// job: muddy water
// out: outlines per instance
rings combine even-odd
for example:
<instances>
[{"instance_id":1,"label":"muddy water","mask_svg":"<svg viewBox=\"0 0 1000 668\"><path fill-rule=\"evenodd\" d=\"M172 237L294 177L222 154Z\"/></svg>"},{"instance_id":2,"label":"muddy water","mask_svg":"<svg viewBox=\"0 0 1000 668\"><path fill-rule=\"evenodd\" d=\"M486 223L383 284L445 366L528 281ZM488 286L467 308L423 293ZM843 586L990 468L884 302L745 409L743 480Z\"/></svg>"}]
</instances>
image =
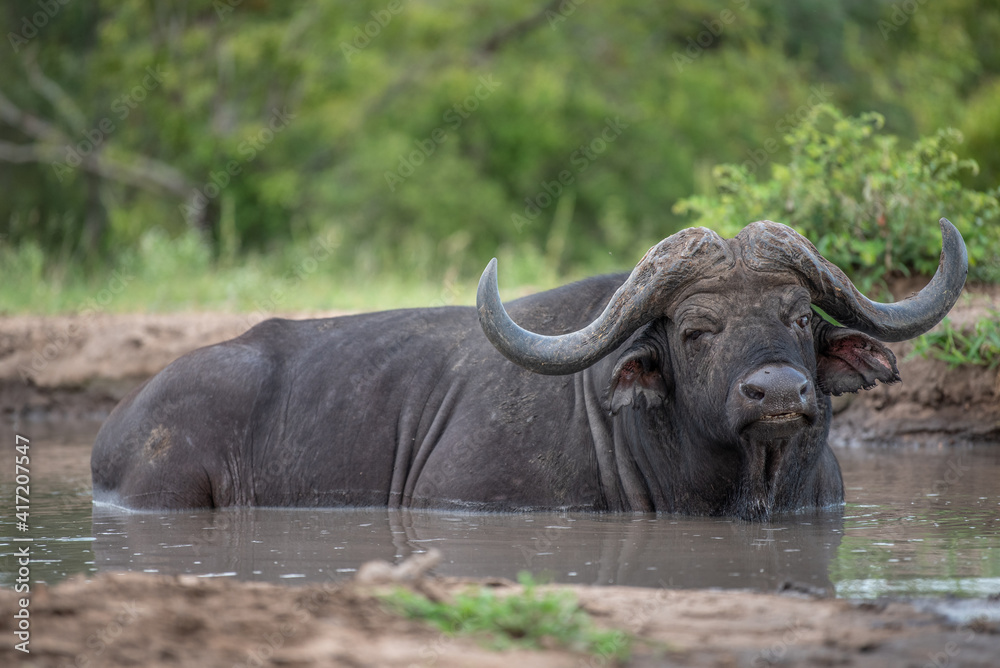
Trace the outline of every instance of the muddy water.
<instances>
[{"instance_id":1,"label":"muddy water","mask_svg":"<svg viewBox=\"0 0 1000 668\"><path fill-rule=\"evenodd\" d=\"M12 512L14 494L13 445L5 450L9 463L0 463L0 585L12 586L16 572L14 536L33 536L31 581L53 583L75 573L122 570L292 583L316 582L349 577L360 564L369 559L397 560L435 546L445 554L439 574L511 578L524 569L558 582L686 588L693 587L749 588L770 591L784 583L834 590L840 596L865 598L888 594L981 596L1000 592L1000 448L899 449L888 448L838 450L849 501L844 509L787 516L767 524L750 524L723 519L571 513L491 515L420 511L252 509L130 514L91 504L89 485L89 445L94 433L81 429L68 436L32 437L30 531L18 532Z\"/></svg>"}]
</instances>

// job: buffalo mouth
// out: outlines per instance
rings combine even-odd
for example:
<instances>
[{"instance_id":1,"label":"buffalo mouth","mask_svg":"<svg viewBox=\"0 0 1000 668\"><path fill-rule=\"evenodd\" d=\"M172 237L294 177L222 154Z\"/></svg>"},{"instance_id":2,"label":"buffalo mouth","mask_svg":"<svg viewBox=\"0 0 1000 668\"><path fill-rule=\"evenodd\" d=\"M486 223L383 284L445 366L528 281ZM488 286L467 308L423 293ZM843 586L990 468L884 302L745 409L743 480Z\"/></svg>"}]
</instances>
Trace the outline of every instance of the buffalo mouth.
<instances>
[{"instance_id":1,"label":"buffalo mouth","mask_svg":"<svg viewBox=\"0 0 1000 668\"><path fill-rule=\"evenodd\" d=\"M739 430L742 436L752 441L782 438L788 438L809 428L813 421L813 416L807 413L799 412L782 412L757 416L744 424Z\"/></svg>"},{"instance_id":2,"label":"buffalo mouth","mask_svg":"<svg viewBox=\"0 0 1000 668\"><path fill-rule=\"evenodd\" d=\"M761 417L757 422L768 423L784 423L794 421L801 419L805 419L805 415L798 412L794 412L792 413L784 413L773 415L766 415Z\"/></svg>"}]
</instances>

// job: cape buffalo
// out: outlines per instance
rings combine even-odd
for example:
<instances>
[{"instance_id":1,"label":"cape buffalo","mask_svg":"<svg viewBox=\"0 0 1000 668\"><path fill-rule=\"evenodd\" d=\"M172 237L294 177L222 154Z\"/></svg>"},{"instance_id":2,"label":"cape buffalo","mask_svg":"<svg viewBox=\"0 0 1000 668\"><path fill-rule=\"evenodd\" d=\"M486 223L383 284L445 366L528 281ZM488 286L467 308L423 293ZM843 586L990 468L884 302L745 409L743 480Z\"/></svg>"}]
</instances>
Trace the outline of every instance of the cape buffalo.
<instances>
[{"instance_id":1,"label":"cape buffalo","mask_svg":"<svg viewBox=\"0 0 1000 668\"><path fill-rule=\"evenodd\" d=\"M955 303L967 276L967 249L957 229L942 218L943 247L937 273L920 293L893 305L870 302L810 242L786 226L768 221L752 223L729 241L704 228L683 229L652 248L630 274L598 277L510 302L510 318L499 300L494 259L479 282L478 306L404 310L316 320L266 320L236 339L187 353L123 399L104 424L93 447L92 468L95 501L139 509L239 506L390 506L505 511L548 509L673 512L764 519L772 513L843 503L840 467L827 443L832 395L899 381L894 354L881 343L913 338L937 324ZM815 312L814 305L844 326L833 325Z\"/></svg>"}]
</instances>

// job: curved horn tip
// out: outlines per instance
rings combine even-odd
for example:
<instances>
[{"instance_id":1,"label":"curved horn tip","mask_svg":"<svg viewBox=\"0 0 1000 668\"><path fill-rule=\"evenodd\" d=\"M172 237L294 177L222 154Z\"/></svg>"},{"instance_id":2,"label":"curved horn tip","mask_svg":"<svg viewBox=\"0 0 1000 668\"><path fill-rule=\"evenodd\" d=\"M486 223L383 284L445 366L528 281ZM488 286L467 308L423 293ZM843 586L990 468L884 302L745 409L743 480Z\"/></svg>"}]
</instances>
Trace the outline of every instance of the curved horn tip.
<instances>
[{"instance_id":1,"label":"curved horn tip","mask_svg":"<svg viewBox=\"0 0 1000 668\"><path fill-rule=\"evenodd\" d=\"M938 267L930 281L919 293L892 305L880 306L887 312L896 312L901 324L873 335L883 341L893 342L911 339L924 333L939 323L948 313L957 301L964 287L968 272L968 251L961 233L948 219L939 218L942 237L942 248Z\"/></svg>"},{"instance_id":2,"label":"curved horn tip","mask_svg":"<svg viewBox=\"0 0 1000 668\"><path fill-rule=\"evenodd\" d=\"M944 238L946 234L958 241L962 242L963 247L964 245L964 239L962 235L955 225L951 221L943 217L939 219L939 223L942 233L942 237Z\"/></svg>"},{"instance_id":3,"label":"curved horn tip","mask_svg":"<svg viewBox=\"0 0 1000 668\"><path fill-rule=\"evenodd\" d=\"M942 255L952 252L957 253L958 257L952 261L956 261L964 268L966 276L968 271L968 251L962 235L955 225L946 218L943 217L939 219L942 237Z\"/></svg>"},{"instance_id":4,"label":"curved horn tip","mask_svg":"<svg viewBox=\"0 0 1000 668\"><path fill-rule=\"evenodd\" d=\"M939 225L941 229L943 239L947 235L952 235L957 234L960 238L961 236L954 224L950 222L951 221L946 218L942 216L939 220Z\"/></svg>"},{"instance_id":5,"label":"curved horn tip","mask_svg":"<svg viewBox=\"0 0 1000 668\"><path fill-rule=\"evenodd\" d=\"M477 308L481 309L487 303L495 299L499 292L497 276L497 260L494 256L490 261L482 274L478 285L477 294Z\"/></svg>"}]
</instances>

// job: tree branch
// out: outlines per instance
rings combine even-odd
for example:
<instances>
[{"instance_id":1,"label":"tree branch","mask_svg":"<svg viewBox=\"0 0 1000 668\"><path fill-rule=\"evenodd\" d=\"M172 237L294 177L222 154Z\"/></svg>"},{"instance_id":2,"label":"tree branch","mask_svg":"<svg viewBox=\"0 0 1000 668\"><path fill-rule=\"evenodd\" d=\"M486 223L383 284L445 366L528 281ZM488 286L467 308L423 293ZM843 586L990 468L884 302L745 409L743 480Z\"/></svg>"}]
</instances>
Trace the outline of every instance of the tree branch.
<instances>
[{"instance_id":1,"label":"tree branch","mask_svg":"<svg viewBox=\"0 0 1000 668\"><path fill-rule=\"evenodd\" d=\"M0 91L0 120L32 137L42 140L48 140L52 139L65 141L65 135L55 126L20 109Z\"/></svg>"},{"instance_id":2,"label":"tree branch","mask_svg":"<svg viewBox=\"0 0 1000 668\"><path fill-rule=\"evenodd\" d=\"M49 101L53 107L75 132L81 132L86 130L86 117L69 95L54 81L48 78L42 71L37 61L37 44L30 47L25 53L24 64L28 77L28 81L32 88Z\"/></svg>"},{"instance_id":3,"label":"tree branch","mask_svg":"<svg viewBox=\"0 0 1000 668\"><path fill-rule=\"evenodd\" d=\"M131 156L126 160L110 158L100 149L86 156L81 156L81 162L77 167L105 178L136 186L146 190L155 189L163 190L182 199L189 198L193 187L182 172L164 162L144 156ZM37 162L41 163L61 161L64 157L59 152L72 145L72 140L55 125L22 110L0 91L0 120L11 126L40 141L33 144L16 144L8 142L0 142L0 160L15 163ZM83 122L79 109L58 85L45 77L36 67L36 89L67 115L75 117L74 123ZM67 168L75 168L67 164Z\"/></svg>"},{"instance_id":4,"label":"tree branch","mask_svg":"<svg viewBox=\"0 0 1000 668\"><path fill-rule=\"evenodd\" d=\"M61 164L68 170L79 169L104 179L159 193L165 192L189 203L194 212L189 221L198 226L204 225L205 208L194 186L181 171L164 162L143 155L128 155L123 159L109 156L102 146L96 146L86 155L78 155L80 162L75 166L67 163L67 156L74 151L73 142L57 125L26 112L16 105L0 91L0 120L38 141L29 145L0 141L0 161L15 163L48 163L56 169L56 174L62 181L62 173L58 169ZM50 102L62 118L78 132L87 130L85 116L76 104L57 83L46 77L37 64L35 51L30 51L24 63L31 87Z\"/></svg>"},{"instance_id":5,"label":"tree branch","mask_svg":"<svg viewBox=\"0 0 1000 668\"><path fill-rule=\"evenodd\" d=\"M131 156L126 160L111 158L104 154L81 156L81 161L77 166L65 165L68 170L80 169L114 181L138 187L144 190L164 191L181 199L185 199L191 196L194 187L180 171L163 162L144 156ZM0 161L15 163L62 163L64 159L60 147L49 144L16 144L0 140Z\"/></svg>"},{"instance_id":6,"label":"tree branch","mask_svg":"<svg viewBox=\"0 0 1000 668\"><path fill-rule=\"evenodd\" d=\"M161 189L182 199L190 197L194 187L180 171L161 161L140 155L131 156L128 161L108 159L106 154L92 162L97 163L93 171L108 179L131 184L144 189Z\"/></svg>"},{"instance_id":7,"label":"tree branch","mask_svg":"<svg viewBox=\"0 0 1000 668\"><path fill-rule=\"evenodd\" d=\"M494 53L503 47L506 43L522 37L544 22L549 12L556 12L562 0L552 0L535 14L499 30L487 39L479 49L484 53Z\"/></svg>"},{"instance_id":8,"label":"tree branch","mask_svg":"<svg viewBox=\"0 0 1000 668\"><path fill-rule=\"evenodd\" d=\"M0 161L14 163L45 162L47 161L44 156L40 153L41 145L19 145L4 141L0 141Z\"/></svg>"}]
</instances>

